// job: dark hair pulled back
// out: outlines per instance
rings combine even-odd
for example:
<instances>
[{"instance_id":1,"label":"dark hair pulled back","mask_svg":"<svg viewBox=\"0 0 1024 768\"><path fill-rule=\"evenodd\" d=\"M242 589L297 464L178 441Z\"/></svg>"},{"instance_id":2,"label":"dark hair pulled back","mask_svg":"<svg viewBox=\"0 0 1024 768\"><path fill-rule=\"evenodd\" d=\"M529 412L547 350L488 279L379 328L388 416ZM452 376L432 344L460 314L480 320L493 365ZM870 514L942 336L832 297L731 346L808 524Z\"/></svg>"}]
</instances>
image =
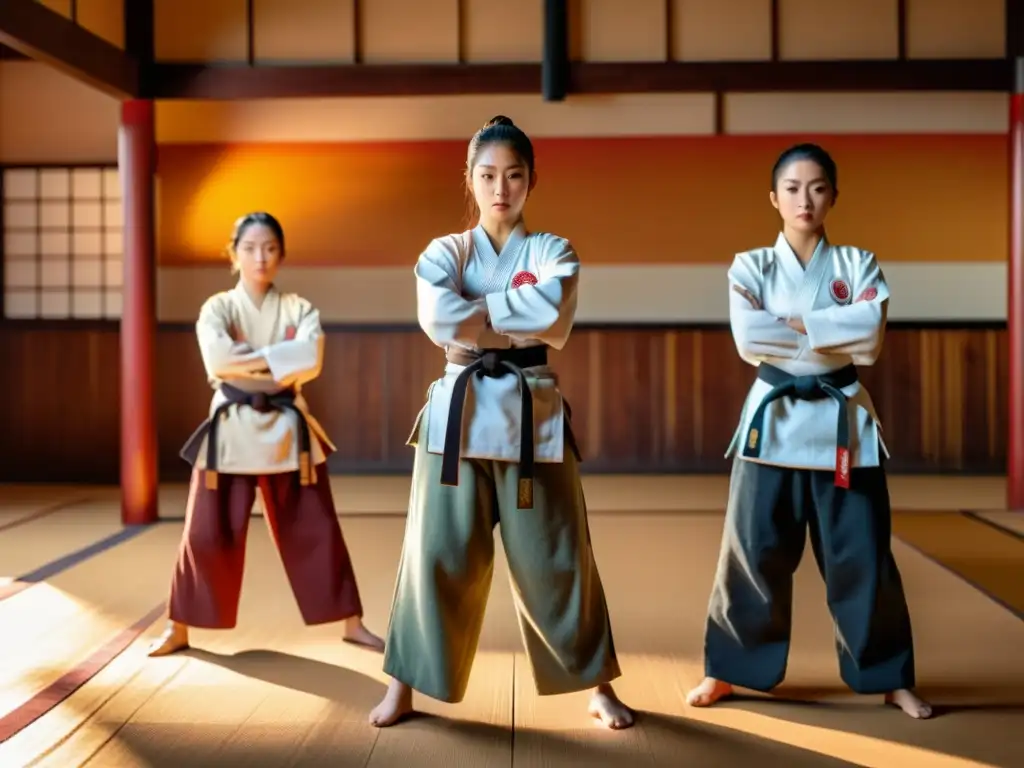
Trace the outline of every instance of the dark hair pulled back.
<instances>
[{"instance_id":1,"label":"dark hair pulled back","mask_svg":"<svg viewBox=\"0 0 1024 768\"><path fill-rule=\"evenodd\" d=\"M469 142L465 175L465 185L467 201L467 225L479 214L472 190L472 173L479 160L480 153L487 147L494 144L503 144L509 147L512 151L526 167L531 177L535 169L535 157L533 145L527 134L508 117L503 115L498 115L487 121L474 135Z\"/></svg>"},{"instance_id":2,"label":"dark hair pulled back","mask_svg":"<svg viewBox=\"0 0 1024 768\"><path fill-rule=\"evenodd\" d=\"M834 194L838 194L838 173L836 163L826 150L816 144L810 143L801 143L788 148L780 155L772 170L771 189L776 192L781 174L792 163L803 160L811 161L819 165L832 188Z\"/></svg>"},{"instance_id":3,"label":"dark hair pulled back","mask_svg":"<svg viewBox=\"0 0 1024 768\"><path fill-rule=\"evenodd\" d=\"M232 233L226 250L233 266L234 271L238 270L236 250L242 238L251 227L261 225L267 227L278 241L282 260L285 254L285 238L283 228L279 221L270 213L259 211L249 213L237 219L234 224Z\"/></svg>"},{"instance_id":4,"label":"dark hair pulled back","mask_svg":"<svg viewBox=\"0 0 1024 768\"><path fill-rule=\"evenodd\" d=\"M509 147L527 167L531 175L535 168L534 148L531 141L525 132L520 129L509 117L498 115L487 121L482 128L477 131L469 142L466 172L468 181L483 149L493 144L503 144Z\"/></svg>"}]
</instances>

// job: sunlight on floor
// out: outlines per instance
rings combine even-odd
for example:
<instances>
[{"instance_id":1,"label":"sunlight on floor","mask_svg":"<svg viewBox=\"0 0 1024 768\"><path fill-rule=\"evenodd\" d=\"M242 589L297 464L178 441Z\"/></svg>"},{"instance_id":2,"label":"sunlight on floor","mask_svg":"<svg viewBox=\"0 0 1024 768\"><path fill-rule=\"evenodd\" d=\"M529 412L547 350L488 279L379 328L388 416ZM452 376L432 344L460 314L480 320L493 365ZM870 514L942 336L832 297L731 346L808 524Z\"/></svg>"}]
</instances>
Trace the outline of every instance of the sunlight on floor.
<instances>
[{"instance_id":1,"label":"sunlight on floor","mask_svg":"<svg viewBox=\"0 0 1024 768\"><path fill-rule=\"evenodd\" d=\"M915 722L874 696L854 696L838 680L832 627L814 560L808 556L796 575L793 645L787 682L774 696L743 696L706 710L685 706L685 692L702 678L702 628L721 534L721 512L706 512L718 491L714 482L693 482L680 493L677 480L644 478L645 488L662 490L643 499L643 508L611 512L638 495L598 484L591 533L612 617L623 676L614 683L621 698L639 711L637 727L617 734L596 727L587 714L588 693L538 697L521 643L505 558L498 547L491 597L466 699L454 705L416 697L422 715L396 728L376 730L365 719L388 685L380 655L341 643L339 626L303 627L273 544L260 520L251 530L239 627L229 632L193 630L191 651L157 660L145 657L146 643L162 629L160 620L68 697L58 691L50 709L0 743L0 765L89 766L288 765L506 767L514 757L516 768L581 766L742 765L967 768L1021 764L1017 736L1024 731L1024 665L1019 663L1024 623L957 576L897 539L894 548L911 604L922 692L946 712L932 721ZM168 521L0 602L0 723L42 691L164 600L182 526ZM107 536L118 515L117 500L106 489L100 497L0 533L0 554L18 555L20 572L37 569L64 550ZM342 515L342 523L356 567L369 627L385 630L405 520L398 515ZM931 513L911 516L921 537L936 537L934 525L983 526L970 541L997 534L980 520ZM376 498L378 512L400 496L389 483L345 482L353 497ZM1024 565L1024 540L1008 532L999 556ZM693 505L689 514L670 514L670 500L682 496ZM966 536L958 536L957 556L964 558ZM161 491L170 503L175 490Z\"/></svg>"}]
</instances>

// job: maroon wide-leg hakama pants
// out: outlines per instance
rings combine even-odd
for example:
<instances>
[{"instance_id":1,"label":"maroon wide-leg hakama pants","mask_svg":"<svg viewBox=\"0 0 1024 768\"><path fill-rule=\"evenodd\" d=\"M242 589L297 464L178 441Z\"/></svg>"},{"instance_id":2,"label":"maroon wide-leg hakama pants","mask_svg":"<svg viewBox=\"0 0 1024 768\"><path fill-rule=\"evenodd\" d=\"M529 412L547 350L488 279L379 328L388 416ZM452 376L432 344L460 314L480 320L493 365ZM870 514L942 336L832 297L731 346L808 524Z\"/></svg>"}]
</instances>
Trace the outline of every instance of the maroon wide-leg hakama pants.
<instances>
[{"instance_id":1,"label":"maroon wide-leg hakama pants","mask_svg":"<svg viewBox=\"0 0 1024 768\"><path fill-rule=\"evenodd\" d=\"M315 484L300 486L298 472L262 476L218 474L218 489L206 489L201 469L193 472L182 542L171 586L169 619L196 628L227 629L236 625L243 572L247 534L257 486L262 490L268 522L304 622L309 625L333 622L362 614L362 606L351 561L338 521L325 465L317 467Z\"/></svg>"}]
</instances>

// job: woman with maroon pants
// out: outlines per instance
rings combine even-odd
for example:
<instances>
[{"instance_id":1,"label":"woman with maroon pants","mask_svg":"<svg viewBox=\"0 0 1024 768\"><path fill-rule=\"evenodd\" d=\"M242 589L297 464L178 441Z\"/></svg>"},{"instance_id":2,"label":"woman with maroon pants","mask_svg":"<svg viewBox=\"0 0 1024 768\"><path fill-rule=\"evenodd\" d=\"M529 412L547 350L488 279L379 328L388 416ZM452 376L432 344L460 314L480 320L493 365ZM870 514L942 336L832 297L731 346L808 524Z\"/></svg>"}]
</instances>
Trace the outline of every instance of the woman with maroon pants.
<instances>
[{"instance_id":1,"label":"woman with maroon pants","mask_svg":"<svg viewBox=\"0 0 1024 768\"><path fill-rule=\"evenodd\" d=\"M278 221L264 212L243 217L237 224L228 250L241 279L235 288L213 296L203 305L197 325L198 344L214 394L209 418L190 439L181 453L194 467L182 543L171 587L168 628L150 649L150 656L164 656L189 646L188 628L229 629L236 625L249 521L257 487L261 489L268 522L304 621L309 625L345 620L344 640L383 651L383 641L363 626L361 601L349 554L338 523L325 461L333 446L307 408L300 387L320 374L324 340L318 312L306 299L279 291L272 282L284 253L284 234Z\"/></svg>"}]
</instances>

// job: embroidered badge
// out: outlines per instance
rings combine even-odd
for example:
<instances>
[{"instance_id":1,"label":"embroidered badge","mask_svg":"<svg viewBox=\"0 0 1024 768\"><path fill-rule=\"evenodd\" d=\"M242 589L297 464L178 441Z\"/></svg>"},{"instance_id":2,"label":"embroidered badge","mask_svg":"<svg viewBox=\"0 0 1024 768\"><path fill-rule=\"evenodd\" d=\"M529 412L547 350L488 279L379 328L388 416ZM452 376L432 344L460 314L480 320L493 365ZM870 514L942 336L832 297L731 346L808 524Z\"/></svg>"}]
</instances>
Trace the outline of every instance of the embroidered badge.
<instances>
[{"instance_id":1,"label":"embroidered badge","mask_svg":"<svg viewBox=\"0 0 1024 768\"><path fill-rule=\"evenodd\" d=\"M876 298L878 293L876 288L871 287L864 290L856 300L856 302L867 301L871 301Z\"/></svg>"},{"instance_id":2,"label":"embroidered badge","mask_svg":"<svg viewBox=\"0 0 1024 768\"><path fill-rule=\"evenodd\" d=\"M831 297L839 304L844 304L849 303L851 296L851 291L849 286L844 279L835 279L830 284L829 288Z\"/></svg>"},{"instance_id":3,"label":"embroidered badge","mask_svg":"<svg viewBox=\"0 0 1024 768\"><path fill-rule=\"evenodd\" d=\"M285 340L294 340L296 337L296 326L288 326L285 331Z\"/></svg>"},{"instance_id":4,"label":"embroidered badge","mask_svg":"<svg viewBox=\"0 0 1024 768\"><path fill-rule=\"evenodd\" d=\"M511 283L512 288L518 288L524 285L535 285L538 283L538 279L535 275L528 271L520 271L513 276Z\"/></svg>"}]
</instances>

